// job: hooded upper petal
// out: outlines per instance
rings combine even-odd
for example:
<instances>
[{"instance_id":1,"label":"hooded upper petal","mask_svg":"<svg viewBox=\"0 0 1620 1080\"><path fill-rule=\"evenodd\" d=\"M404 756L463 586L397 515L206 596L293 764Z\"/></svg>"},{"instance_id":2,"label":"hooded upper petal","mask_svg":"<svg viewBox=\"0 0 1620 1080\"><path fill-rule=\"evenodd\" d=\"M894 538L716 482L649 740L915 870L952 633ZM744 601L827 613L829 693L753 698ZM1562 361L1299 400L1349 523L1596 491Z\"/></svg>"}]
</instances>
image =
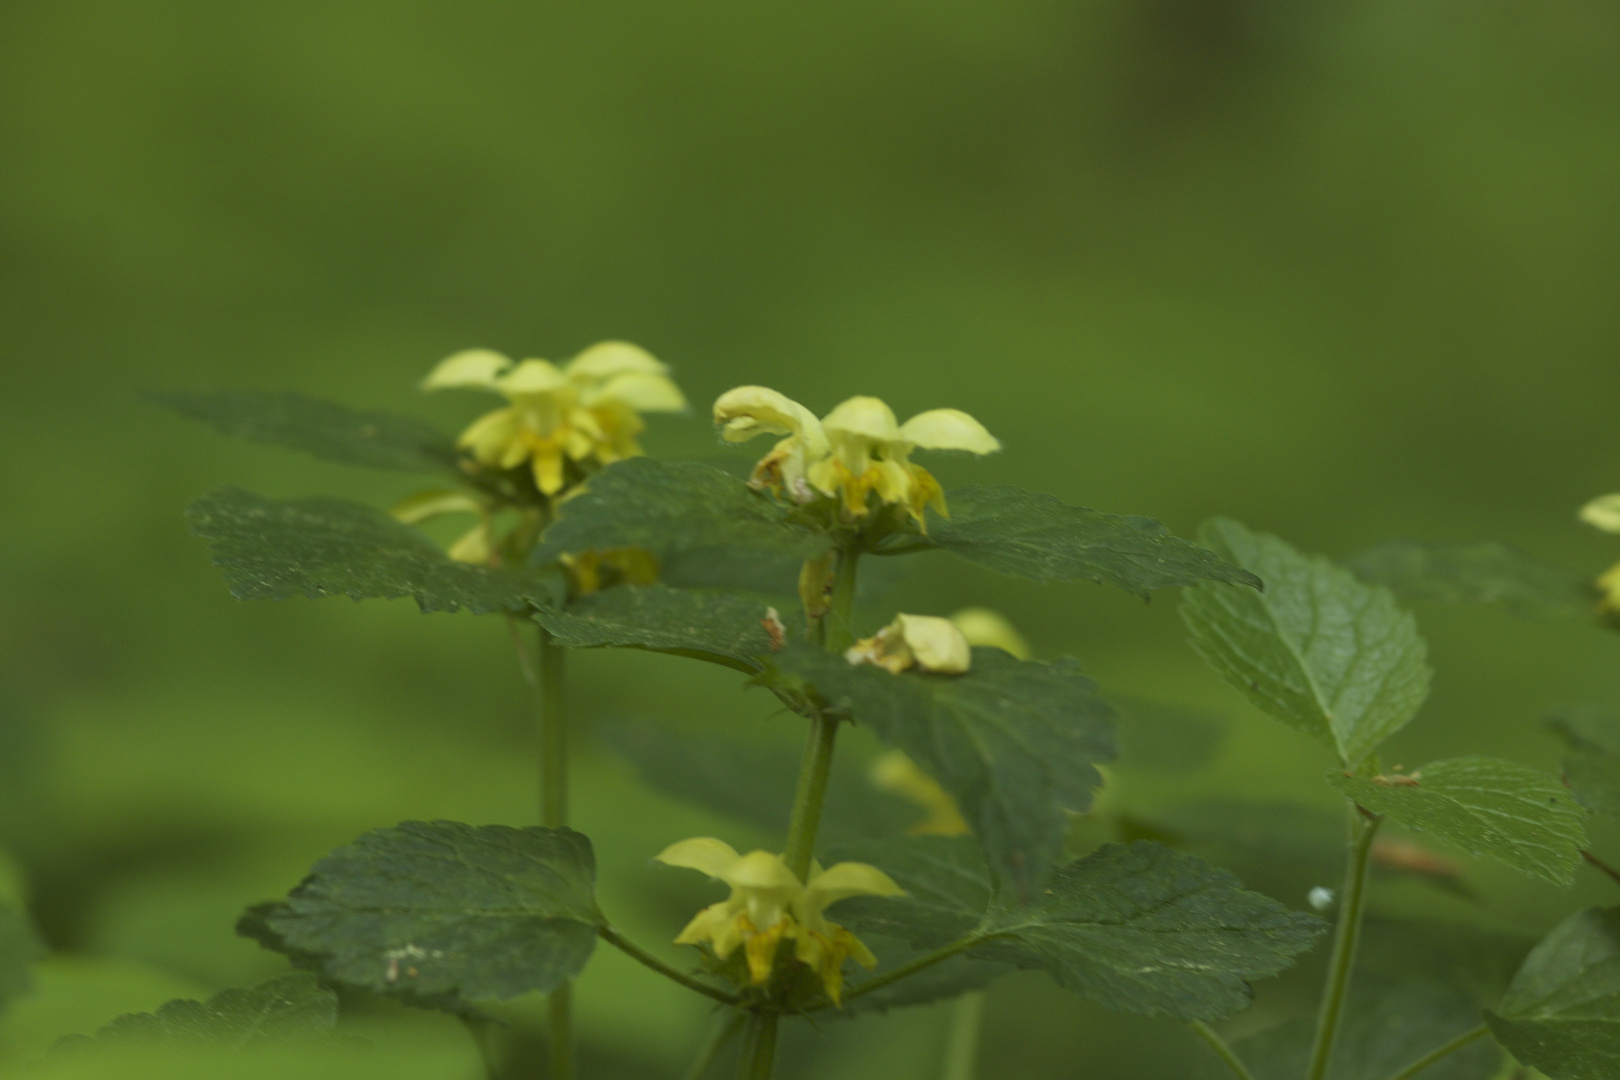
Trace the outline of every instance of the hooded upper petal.
<instances>
[{"instance_id":1,"label":"hooded upper petal","mask_svg":"<svg viewBox=\"0 0 1620 1080\"><path fill-rule=\"evenodd\" d=\"M603 341L587 348L566 364L565 369L568 376L577 380L605 380L622 374L666 375L670 369L641 347L622 341Z\"/></svg>"},{"instance_id":2,"label":"hooded upper petal","mask_svg":"<svg viewBox=\"0 0 1620 1080\"><path fill-rule=\"evenodd\" d=\"M727 872L740 858L739 853L727 843L712 837L699 837L681 841L671 845L655 856L656 860L672 866L694 869L714 878L723 880Z\"/></svg>"},{"instance_id":3,"label":"hooded upper petal","mask_svg":"<svg viewBox=\"0 0 1620 1080\"><path fill-rule=\"evenodd\" d=\"M509 395L544 394L553 393L570 385L567 376L552 363L539 359L526 359L497 379L497 387L503 393Z\"/></svg>"},{"instance_id":4,"label":"hooded upper petal","mask_svg":"<svg viewBox=\"0 0 1620 1080\"><path fill-rule=\"evenodd\" d=\"M1001 444L986 428L970 415L959 409L933 409L914 416L899 428L899 437L917 448L940 450L962 450L982 455L1001 449Z\"/></svg>"},{"instance_id":5,"label":"hooded upper petal","mask_svg":"<svg viewBox=\"0 0 1620 1080\"><path fill-rule=\"evenodd\" d=\"M821 422L831 438L842 435L859 437L881 443L894 442L902 436L891 408L879 398L857 395L837 405Z\"/></svg>"},{"instance_id":6,"label":"hooded upper petal","mask_svg":"<svg viewBox=\"0 0 1620 1080\"><path fill-rule=\"evenodd\" d=\"M1607 532L1620 532L1620 494L1610 494L1593 499L1581 508L1579 515L1581 520Z\"/></svg>"},{"instance_id":7,"label":"hooded upper petal","mask_svg":"<svg viewBox=\"0 0 1620 1080\"><path fill-rule=\"evenodd\" d=\"M627 372L611 377L597 389L585 395L585 404L619 402L637 412L681 412L689 408L686 399L674 382L664 375L647 373Z\"/></svg>"},{"instance_id":8,"label":"hooded upper petal","mask_svg":"<svg viewBox=\"0 0 1620 1080\"><path fill-rule=\"evenodd\" d=\"M497 377L512 366L513 360L500 353L486 349L471 349L458 352L442 360L420 383L422 390L467 387L498 390Z\"/></svg>"},{"instance_id":9,"label":"hooded upper petal","mask_svg":"<svg viewBox=\"0 0 1620 1080\"><path fill-rule=\"evenodd\" d=\"M994 610L982 607L968 607L953 613L949 618L958 628L969 645L989 646L999 648L1018 659L1029 659L1031 651L1027 642L1009 620Z\"/></svg>"},{"instance_id":10,"label":"hooded upper petal","mask_svg":"<svg viewBox=\"0 0 1620 1080\"><path fill-rule=\"evenodd\" d=\"M825 448L825 439L821 423L806 407L778 392L761 386L741 386L728 391L716 400L713 409L714 423L722 426L722 435L727 441L742 442L761 434L772 434L796 436Z\"/></svg>"},{"instance_id":11,"label":"hooded upper petal","mask_svg":"<svg viewBox=\"0 0 1620 1080\"><path fill-rule=\"evenodd\" d=\"M839 900L860 895L887 897L903 895L904 891L887 874L868 864L853 862L841 862L814 875L806 887L806 906L810 911L819 912Z\"/></svg>"}]
</instances>

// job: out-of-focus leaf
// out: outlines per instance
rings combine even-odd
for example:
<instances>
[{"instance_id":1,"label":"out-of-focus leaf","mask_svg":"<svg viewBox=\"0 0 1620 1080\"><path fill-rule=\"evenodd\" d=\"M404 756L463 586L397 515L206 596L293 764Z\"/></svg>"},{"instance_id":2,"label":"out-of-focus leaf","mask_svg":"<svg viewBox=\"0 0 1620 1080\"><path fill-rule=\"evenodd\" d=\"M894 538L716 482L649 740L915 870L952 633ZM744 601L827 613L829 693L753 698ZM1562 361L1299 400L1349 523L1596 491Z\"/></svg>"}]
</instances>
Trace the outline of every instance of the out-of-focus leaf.
<instances>
[{"instance_id":1,"label":"out-of-focus leaf","mask_svg":"<svg viewBox=\"0 0 1620 1080\"><path fill-rule=\"evenodd\" d=\"M581 490L557 506L558 520L547 529L531 560L538 565L552 562L565 553L639 546L660 555L686 550L737 547L803 559L819 555L831 545L827 537L790 523L790 511L772 498L752 491L744 482L710 466L694 462L663 462L643 457L618 461L592 476Z\"/></svg>"},{"instance_id":2,"label":"out-of-focus leaf","mask_svg":"<svg viewBox=\"0 0 1620 1080\"><path fill-rule=\"evenodd\" d=\"M319 1036L335 1029L339 1002L335 993L320 985L311 974L295 973L250 988L223 990L205 1002L181 999L168 1002L153 1013L126 1014L113 1020L93 1037L70 1036L59 1041L56 1050L75 1050L90 1046L149 1044L211 1043L242 1049L278 1041Z\"/></svg>"},{"instance_id":3,"label":"out-of-focus leaf","mask_svg":"<svg viewBox=\"0 0 1620 1080\"><path fill-rule=\"evenodd\" d=\"M1549 727L1566 741L1569 752L1562 762L1566 781L1576 797L1589 811L1620 819L1620 717L1606 711L1593 709L1572 709L1559 714L1548 720Z\"/></svg>"},{"instance_id":4,"label":"out-of-focus leaf","mask_svg":"<svg viewBox=\"0 0 1620 1080\"><path fill-rule=\"evenodd\" d=\"M355 600L413 597L424 612L455 611L463 606L472 612L521 611L550 598L546 582L509 571L453 561L422 533L364 505L332 498L277 500L228 487L198 499L186 511L194 532L210 542L214 564L221 569L233 596L245 600L313 599L343 595Z\"/></svg>"},{"instance_id":5,"label":"out-of-focus leaf","mask_svg":"<svg viewBox=\"0 0 1620 1080\"><path fill-rule=\"evenodd\" d=\"M449 437L423 421L381 412L357 410L292 392L272 393L246 391L203 392L175 391L148 394L149 399L182 415L209 423L225 435L295 448L340 463L411 472L458 471L455 445Z\"/></svg>"},{"instance_id":6,"label":"out-of-focus leaf","mask_svg":"<svg viewBox=\"0 0 1620 1080\"><path fill-rule=\"evenodd\" d=\"M1162 523L1146 517L1114 515L1063 503L1055 497L1014 487L972 485L947 493L949 517L930 515L927 543L998 572L1042 582L1088 580L1118 587L1146 599L1154 589L1213 580L1260 588L1259 578L1211 552L1171 534Z\"/></svg>"},{"instance_id":7,"label":"out-of-focus leaf","mask_svg":"<svg viewBox=\"0 0 1620 1080\"><path fill-rule=\"evenodd\" d=\"M411 822L370 832L321 860L284 903L251 910L241 930L301 962L316 963L326 979L423 1004L458 1010L458 1002L548 991L576 976L590 957L602 919L593 899L594 857L588 839L568 829L484 827L442 822Z\"/></svg>"},{"instance_id":8,"label":"out-of-focus leaf","mask_svg":"<svg viewBox=\"0 0 1620 1080\"><path fill-rule=\"evenodd\" d=\"M1207 712L1138 698L1121 699L1111 695L1110 699L1118 711L1119 768L1174 773L1187 772L1207 763L1218 751L1225 732L1221 718Z\"/></svg>"},{"instance_id":9,"label":"out-of-focus leaf","mask_svg":"<svg viewBox=\"0 0 1620 1080\"><path fill-rule=\"evenodd\" d=\"M1511 984L1498 1009L1485 1014L1493 1034L1520 1062L1537 1068L1555 1080L1606 1080L1620 1074L1620 909L1591 909L1576 913L1554 928L1531 952Z\"/></svg>"},{"instance_id":10,"label":"out-of-focus leaf","mask_svg":"<svg viewBox=\"0 0 1620 1080\"><path fill-rule=\"evenodd\" d=\"M1329 772L1328 783L1368 811L1385 815L1416 831L1425 832L1476 855L1490 855L1526 873L1563 885L1571 883L1580 850L1586 846L1583 811L1568 790L1547 775L1518 763L1482 757L1468 757L1435 762L1407 776L1360 777Z\"/></svg>"},{"instance_id":11,"label":"out-of-focus leaf","mask_svg":"<svg viewBox=\"0 0 1620 1080\"><path fill-rule=\"evenodd\" d=\"M888 743L904 750L951 794L1000 873L1026 894L1038 886L1061 849L1069 810L1086 810L1101 779L1094 766L1115 757L1111 710L1073 660L1061 659L1050 664L1017 660L998 649L975 648L970 672L959 675L891 672L808 648L791 646L770 659L781 672L803 680L834 710L845 711Z\"/></svg>"},{"instance_id":12,"label":"out-of-focus leaf","mask_svg":"<svg viewBox=\"0 0 1620 1080\"><path fill-rule=\"evenodd\" d=\"M616 646L724 658L753 671L761 670L758 657L770 653L772 642L764 623L768 606L756 600L733 594L672 588L664 585L624 586L606 589L574 600L562 609L540 608L534 616L560 644L572 647Z\"/></svg>"},{"instance_id":13,"label":"out-of-focus leaf","mask_svg":"<svg viewBox=\"0 0 1620 1080\"><path fill-rule=\"evenodd\" d=\"M1086 998L1122 1011L1187 1019L1223 1017L1246 1007L1252 994L1247 980L1276 974L1312 945L1325 923L1244 889L1233 875L1152 842L1106 846L1058 871L1027 905L993 891L982 859L970 840L916 837L848 845L838 856L870 863L889 873L907 894L897 898L850 900L839 907L837 919L853 928L902 938L921 948L937 948L968 935L974 940L966 955L1047 972L1061 985Z\"/></svg>"},{"instance_id":14,"label":"out-of-focus leaf","mask_svg":"<svg viewBox=\"0 0 1620 1080\"><path fill-rule=\"evenodd\" d=\"M0 899L0 1010L7 1002L28 992L32 986L30 966L42 953L39 941L29 920L21 908L5 899Z\"/></svg>"},{"instance_id":15,"label":"out-of-focus leaf","mask_svg":"<svg viewBox=\"0 0 1620 1080\"><path fill-rule=\"evenodd\" d=\"M1357 763L1411 719L1427 695L1431 673L1426 661L1426 647L1410 614L1400 610L1388 590L1360 583L1352 574L1320 557L1307 557L1274 536L1252 532L1233 520L1215 519L1201 527L1200 540L1222 556L1259 574L1266 584L1264 593L1217 584L1187 591L1180 608L1196 651L1229 683L1269 715L1327 744L1348 764Z\"/></svg>"},{"instance_id":16,"label":"out-of-focus leaf","mask_svg":"<svg viewBox=\"0 0 1620 1080\"><path fill-rule=\"evenodd\" d=\"M1501 542L1487 541L1469 544L1427 544L1410 541L1387 541L1348 560L1348 566L1363 581L1389 588L1404 601L1434 601L1457 604L1501 603L1509 613L1522 617L1554 617L1591 616L1597 599L1597 592L1586 578L1567 570L1547 564Z\"/></svg>"}]
</instances>

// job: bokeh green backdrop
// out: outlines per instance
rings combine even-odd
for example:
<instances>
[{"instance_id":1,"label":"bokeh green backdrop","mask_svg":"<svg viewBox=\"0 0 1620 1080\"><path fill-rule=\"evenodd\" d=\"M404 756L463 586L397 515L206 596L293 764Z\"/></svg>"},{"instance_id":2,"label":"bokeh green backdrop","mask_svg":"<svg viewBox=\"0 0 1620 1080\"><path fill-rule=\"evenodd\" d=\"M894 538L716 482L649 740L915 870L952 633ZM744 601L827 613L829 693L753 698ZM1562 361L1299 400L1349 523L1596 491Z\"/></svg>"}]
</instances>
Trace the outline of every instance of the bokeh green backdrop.
<instances>
[{"instance_id":1,"label":"bokeh green backdrop","mask_svg":"<svg viewBox=\"0 0 1620 1080\"><path fill-rule=\"evenodd\" d=\"M14 0L0 8L0 418L0 798L7 837L58 958L41 969L41 991L0 1025L0 1061L23 1062L58 1033L283 970L281 961L230 933L241 906L283 892L329 846L407 817L526 822L534 810L524 697L499 621L418 616L409 604L236 604L179 516L189 498L226 482L281 496L325 491L387 504L413 484L226 441L140 403L144 388L281 388L463 424L476 403L420 399L413 384L438 357L471 344L560 359L605 336L635 340L675 366L695 415L654 422L652 453L715 454L704 406L730 385L760 381L824 410L854 392L882 395L902 414L945 404L970 409L1007 445L996 459L942 463L945 482L1015 482L1102 509L1156 515L1184 535L1220 512L1338 557L1393 534L1440 541L1492 536L1596 573L1620 547L1574 522L1575 506L1620 484L1620 12L1596 0L1283 3L1277 0L744 3L360 3ZM1215 772L1171 785L1331 806L1319 752L1257 716L1190 655L1169 594L1148 606L1089 587L1035 588L925 561L891 601L933 613L988 600L1012 615L1043 655L1078 655L1108 689L1211 707L1232 725ZM1559 702L1620 700L1620 654L1591 627L1423 608L1438 675L1425 716L1394 747L1412 763L1464 750L1557 765L1538 720ZM992 997L984 1077L1176 1075L1198 1048L1172 1025L1118 1020L1025 976ZM602 853L604 902L648 941L666 940L708 892L646 864L663 843L702 830L769 842L642 792L623 763L587 747L577 767L579 819ZM726 678L649 656L580 656L573 693L584 724L623 715L791 741L790 723ZM698 1037L705 1010L610 955L582 983L581 1028L602 1074L669 1076ZM799 1036L800 1076L934 1076L943 1012L920 1010ZM1386 901L1532 929L1604 890L1590 879L1566 896L1471 866L1474 901L1393 888ZM457 1027L380 1012L364 1021L415 1048L390 1075L471 1078L475 1067Z\"/></svg>"}]
</instances>

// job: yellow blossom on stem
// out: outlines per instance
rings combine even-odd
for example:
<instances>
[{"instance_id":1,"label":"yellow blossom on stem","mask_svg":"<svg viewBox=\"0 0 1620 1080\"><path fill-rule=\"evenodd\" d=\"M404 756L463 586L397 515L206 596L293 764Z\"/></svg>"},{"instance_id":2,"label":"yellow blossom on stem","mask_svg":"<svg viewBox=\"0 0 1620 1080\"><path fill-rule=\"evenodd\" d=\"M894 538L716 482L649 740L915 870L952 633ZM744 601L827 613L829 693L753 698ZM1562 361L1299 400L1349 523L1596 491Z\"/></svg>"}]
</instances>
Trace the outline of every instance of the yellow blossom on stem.
<instances>
[{"instance_id":1,"label":"yellow blossom on stem","mask_svg":"<svg viewBox=\"0 0 1620 1080\"><path fill-rule=\"evenodd\" d=\"M937 617L901 614L890 624L871 637L856 642L844 654L848 663L876 665L896 674L914 667L922 671L945 674L967 673L971 665L970 645L962 632L951 620Z\"/></svg>"},{"instance_id":2,"label":"yellow blossom on stem","mask_svg":"<svg viewBox=\"0 0 1620 1080\"><path fill-rule=\"evenodd\" d=\"M961 450L983 455L1000 449L1000 444L976 419L957 409L938 409L921 413L900 425L888 405L874 397L851 397L819 421L807 408L771 389L746 385L727 392L715 402L713 415L725 440L741 442L762 434L785 435L755 467L749 483L757 490L769 488L803 505L823 496L839 498L845 516L856 520L869 514L868 497L875 492L880 503L902 507L920 526L925 526L924 508L931 505L942 515L947 512L941 486L927 470L908 461L914 449Z\"/></svg>"},{"instance_id":3,"label":"yellow blossom on stem","mask_svg":"<svg viewBox=\"0 0 1620 1080\"><path fill-rule=\"evenodd\" d=\"M668 374L668 368L639 347L621 342L603 342L591 347L560 367L544 360L530 359L517 363L493 350L473 349L454 354L438 364L422 383L423 389L474 388L500 393L510 403L475 420L460 436L457 444L485 467L511 469L528 462L539 492L550 497L566 486L566 463L603 465L642 453L635 437L645 428L640 413L685 410L686 401Z\"/></svg>"},{"instance_id":4,"label":"yellow blossom on stem","mask_svg":"<svg viewBox=\"0 0 1620 1080\"><path fill-rule=\"evenodd\" d=\"M700 911L674 940L676 944L707 945L721 961L743 948L751 984L764 985L770 980L779 943L793 940L795 958L815 971L835 1005L841 1000L843 961L852 958L870 969L876 962L870 951L848 930L824 918L823 910L839 900L858 895L895 896L903 892L886 874L866 864L845 861L827 869L814 864L808 884L802 883L779 855L759 850L742 855L723 841L705 836L674 843L655 858L669 865L698 870L731 886L731 896Z\"/></svg>"},{"instance_id":5,"label":"yellow blossom on stem","mask_svg":"<svg viewBox=\"0 0 1620 1080\"><path fill-rule=\"evenodd\" d=\"M1610 494L1593 499L1582 507L1579 514L1581 520L1606 532L1620 533L1620 494ZM1596 578L1595 584L1601 595L1599 606L1603 612L1612 615L1620 611L1620 562Z\"/></svg>"}]
</instances>

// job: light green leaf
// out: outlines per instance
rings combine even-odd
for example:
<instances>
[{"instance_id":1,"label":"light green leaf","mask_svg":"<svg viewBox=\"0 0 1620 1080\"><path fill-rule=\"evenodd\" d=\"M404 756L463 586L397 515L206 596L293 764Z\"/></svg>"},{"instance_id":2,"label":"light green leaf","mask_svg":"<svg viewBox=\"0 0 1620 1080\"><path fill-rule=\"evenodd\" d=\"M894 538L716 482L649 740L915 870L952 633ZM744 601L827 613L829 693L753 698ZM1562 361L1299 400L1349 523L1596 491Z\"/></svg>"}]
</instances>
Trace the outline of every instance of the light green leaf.
<instances>
[{"instance_id":1,"label":"light green leaf","mask_svg":"<svg viewBox=\"0 0 1620 1080\"><path fill-rule=\"evenodd\" d=\"M41 954L39 941L25 913L18 906L0 898L0 1008L4 1007L7 1002L28 992L32 986L30 966Z\"/></svg>"},{"instance_id":2,"label":"light green leaf","mask_svg":"<svg viewBox=\"0 0 1620 1080\"><path fill-rule=\"evenodd\" d=\"M1026 891L1038 885L1060 852L1069 810L1085 811L1101 778L1094 765L1112 760L1115 750L1111 713L1077 663L1067 658L1048 664L1018 660L992 647L973 649L972 669L964 675L893 673L806 647L791 646L770 658L780 672L804 680L832 710L846 712L889 744L905 751L953 796L999 872Z\"/></svg>"},{"instance_id":3,"label":"light green leaf","mask_svg":"<svg viewBox=\"0 0 1620 1080\"><path fill-rule=\"evenodd\" d=\"M1088 580L1116 586L1146 599L1153 589L1209 581L1225 582L1260 588L1260 579L1205 549L1174 536L1160 522L1146 517L1114 515L1067 504L1051 496L1014 487L973 485L947 492L948 518L931 515L926 540L931 545L998 572L1043 582Z\"/></svg>"},{"instance_id":4,"label":"light green leaf","mask_svg":"<svg viewBox=\"0 0 1620 1080\"><path fill-rule=\"evenodd\" d=\"M210 541L214 564L221 569L233 596L245 600L346 596L355 599L414 597L424 612L455 611L463 606L475 613L522 611L546 598L547 590L539 580L507 571L453 561L424 534L362 504L327 498L276 500L231 487L197 499L186 511L194 533Z\"/></svg>"},{"instance_id":5,"label":"light green leaf","mask_svg":"<svg viewBox=\"0 0 1620 1080\"><path fill-rule=\"evenodd\" d=\"M772 642L764 623L768 608L763 602L733 594L678 589L660 585L614 587L573 600L565 609L539 609L534 616L559 643L571 647L631 647L728 661L751 672L761 670L758 657L770 653Z\"/></svg>"},{"instance_id":6,"label":"light green leaf","mask_svg":"<svg viewBox=\"0 0 1620 1080\"><path fill-rule=\"evenodd\" d=\"M126 1014L113 1020L93 1037L65 1037L53 1048L56 1052L94 1047L142 1045L213 1044L242 1049L285 1040L322 1036L333 1031L337 1022L338 996L307 973L295 973L246 989L227 989L211 997L206 1003L193 1000L172 1000L153 1013Z\"/></svg>"},{"instance_id":7,"label":"light green leaf","mask_svg":"<svg viewBox=\"0 0 1620 1080\"><path fill-rule=\"evenodd\" d=\"M695 462L665 462L643 457L618 461L592 476L581 490L558 505L559 519L546 530L531 559L536 564L551 563L564 553L640 546L662 557L670 553L699 549L737 547L805 559L822 554L831 544L827 536L790 523L790 510L771 498L750 490L745 482L711 466Z\"/></svg>"},{"instance_id":8,"label":"light green leaf","mask_svg":"<svg viewBox=\"0 0 1620 1080\"><path fill-rule=\"evenodd\" d=\"M1606 711L1591 709L1575 709L1563 712L1549 720L1548 725L1566 741L1569 752L1562 762L1566 782L1582 805L1593 812L1620 819L1620 718Z\"/></svg>"},{"instance_id":9,"label":"light green leaf","mask_svg":"<svg viewBox=\"0 0 1620 1080\"><path fill-rule=\"evenodd\" d=\"M1306 557L1276 537L1251 532L1235 521L1217 518L1201 527L1200 540L1222 556L1257 573L1267 583L1264 593L1214 584L1187 591L1180 608L1195 650L1229 683L1269 715L1327 744L1348 764L1356 764L1413 717L1427 694L1430 678L1425 645L1410 614L1399 610L1388 590L1364 584L1322 557Z\"/></svg>"},{"instance_id":10,"label":"light green leaf","mask_svg":"<svg viewBox=\"0 0 1620 1080\"><path fill-rule=\"evenodd\" d=\"M1480 757L1466 757L1435 762L1406 776L1360 777L1330 771L1327 782L1366 810L1389 817L1414 831L1425 832L1475 855L1490 855L1524 872L1563 886L1571 883L1581 848L1585 848L1584 812L1563 785L1535 769L1514 762Z\"/></svg>"},{"instance_id":11,"label":"light green leaf","mask_svg":"<svg viewBox=\"0 0 1620 1080\"><path fill-rule=\"evenodd\" d=\"M1485 1013L1493 1034L1521 1063L1537 1068L1555 1080L1610 1080L1620 1074L1620 909L1591 908L1571 916L1554 929L1532 951L1514 979L1498 1010Z\"/></svg>"},{"instance_id":12,"label":"light green leaf","mask_svg":"<svg viewBox=\"0 0 1620 1080\"><path fill-rule=\"evenodd\" d=\"M1348 566L1361 580L1389 588L1403 601L1434 601L1456 604L1501 603L1509 613L1522 617L1552 617L1591 616L1598 594L1586 577L1545 563L1496 540L1467 544L1426 544L1409 541L1392 541L1377 546L1348 560Z\"/></svg>"},{"instance_id":13,"label":"light green leaf","mask_svg":"<svg viewBox=\"0 0 1620 1080\"><path fill-rule=\"evenodd\" d=\"M322 859L285 902L249 912L241 931L319 971L329 980L437 1007L459 1010L470 1000L513 997L531 991L549 991L578 975L591 955L602 919L593 899L594 857L588 839L573 830L440 823L411 822L373 831Z\"/></svg>"},{"instance_id":14,"label":"light green leaf","mask_svg":"<svg viewBox=\"0 0 1620 1080\"><path fill-rule=\"evenodd\" d=\"M848 845L837 856L867 862L889 873L907 894L898 898L846 900L833 916L853 929L899 937L921 948L938 948L968 935L973 941L966 956L1047 971L1060 985L1090 1000L1123 1011L1188 1019L1214 1019L1243 1009L1252 997L1247 980L1275 975L1312 944L1326 923L1244 889L1231 874L1152 842L1107 846L1059 870L1029 904L1005 892L992 893L988 872L970 840L920 837Z\"/></svg>"},{"instance_id":15,"label":"light green leaf","mask_svg":"<svg viewBox=\"0 0 1620 1080\"><path fill-rule=\"evenodd\" d=\"M182 415L209 423L225 435L300 449L321 458L341 463L412 472L459 472L453 440L423 421L380 412L360 411L295 393L173 391L149 394L149 399Z\"/></svg>"}]
</instances>

